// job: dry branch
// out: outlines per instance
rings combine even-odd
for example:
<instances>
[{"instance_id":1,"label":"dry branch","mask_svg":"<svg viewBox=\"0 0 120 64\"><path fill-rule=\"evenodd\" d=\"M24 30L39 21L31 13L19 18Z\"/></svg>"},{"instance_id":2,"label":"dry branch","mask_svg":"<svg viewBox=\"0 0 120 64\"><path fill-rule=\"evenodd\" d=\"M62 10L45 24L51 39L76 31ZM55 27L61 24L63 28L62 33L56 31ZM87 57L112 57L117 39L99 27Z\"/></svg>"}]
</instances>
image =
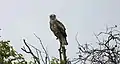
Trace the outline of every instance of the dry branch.
<instances>
[{"instance_id":1,"label":"dry branch","mask_svg":"<svg viewBox=\"0 0 120 64\"><path fill-rule=\"evenodd\" d=\"M78 48L79 50L78 55L79 53L78 58L74 58L72 62L75 64L77 63L84 64L119 64L120 62L120 31L119 31L115 28L117 28L116 24L114 27L110 27L110 28L107 27L105 32L100 32L98 35L94 34L97 40L98 40L97 45L101 46L96 48L91 45L87 44L83 45L80 44L77 39L77 34L75 38L78 44ZM101 36L105 36L105 34L107 38L102 41L98 38Z\"/></svg>"}]
</instances>

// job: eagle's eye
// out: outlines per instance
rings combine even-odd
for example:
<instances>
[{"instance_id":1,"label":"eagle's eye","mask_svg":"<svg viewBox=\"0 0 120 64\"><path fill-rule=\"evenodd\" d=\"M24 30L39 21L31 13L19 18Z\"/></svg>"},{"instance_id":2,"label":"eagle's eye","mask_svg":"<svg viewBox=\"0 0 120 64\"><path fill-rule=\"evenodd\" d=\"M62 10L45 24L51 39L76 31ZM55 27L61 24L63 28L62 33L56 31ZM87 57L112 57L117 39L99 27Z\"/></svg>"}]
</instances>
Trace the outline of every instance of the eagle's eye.
<instances>
[{"instance_id":1,"label":"eagle's eye","mask_svg":"<svg viewBox=\"0 0 120 64\"><path fill-rule=\"evenodd\" d=\"M51 14L50 17L50 19L54 20L56 17L56 15L55 14Z\"/></svg>"}]
</instances>

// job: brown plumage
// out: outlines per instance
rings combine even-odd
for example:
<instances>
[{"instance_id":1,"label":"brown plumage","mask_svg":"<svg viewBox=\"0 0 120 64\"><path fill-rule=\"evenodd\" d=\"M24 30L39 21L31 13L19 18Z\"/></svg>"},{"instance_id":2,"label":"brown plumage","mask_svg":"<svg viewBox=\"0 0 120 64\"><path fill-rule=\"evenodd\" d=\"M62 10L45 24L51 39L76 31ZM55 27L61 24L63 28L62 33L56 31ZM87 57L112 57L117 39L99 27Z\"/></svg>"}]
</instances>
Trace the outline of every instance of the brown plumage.
<instances>
[{"instance_id":1,"label":"brown plumage","mask_svg":"<svg viewBox=\"0 0 120 64\"><path fill-rule=\"evenodd\" d=\"M62 43L64 45L68 45L66 38L67 36L65 27L61 22L56 19L56 15L55 14L51 14L50 17L50 28L51 30L57 38L58 40L59 38L60 43Z\"/></svg>"}]
</instances>

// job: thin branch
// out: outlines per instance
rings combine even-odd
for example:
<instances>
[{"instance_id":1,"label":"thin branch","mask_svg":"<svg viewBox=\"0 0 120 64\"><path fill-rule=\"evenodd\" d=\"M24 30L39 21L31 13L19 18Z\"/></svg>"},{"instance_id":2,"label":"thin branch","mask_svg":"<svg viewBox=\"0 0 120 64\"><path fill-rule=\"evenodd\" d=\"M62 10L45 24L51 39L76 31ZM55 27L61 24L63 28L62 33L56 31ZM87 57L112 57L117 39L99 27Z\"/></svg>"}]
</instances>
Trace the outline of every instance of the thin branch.
<instances>
[{"instance_id":1,"label":"thin branch","mask_svg":"<svg viewBox=\"0 0 120 64\"><path fill-rule=\"evenodd\" d=\"M42 62L45 64L43 57L40 50L33 46L34 45L28 44L29 45L32 47L38 52L39 52ZM39 57L38 53L37 52L38 57Z\"/></svg>"},{"instance_id":2,"label":"thin branch","mask_svg":"<svg viewBox=\"0 0 120 64\"><path fill-rule=\"evenodd\" d=\"M80 47L80 44L77 38L78 34L78 33L77 31L75 38L75 39L77 42Z\"/></svg>"},{"instance_id":3,"label":"thin branch","mask_svg":"<svg viewBox=\"0 0 120 64\"><path fill-rule=\"evenodd\" d=\"M21 48L24 52L29 53L30 53L37 62L39 64L40 64L40 62L36 56L34 54L27 43L26 42L24 38L23 41L25 45L26 45L29 51L26 50L25 47Z\"/></svg>"},{"instance_id":4,"label":"thin branch","mask_svg":"<svg viewBox=\"0 0 120 64\"><path fill-rule=\"evenodd\" d=\"M39 41L46 55L48 59L49 63L50 64L50 59L48 54L42 43L41 39L34 33L35 36ZM47 63L46 62L46 64L47 64Z\"/></svg>"},{"instance_id":5,"label":"thin branch","mask_svg":"<svg viewBox=\"0 0 120 64\"><path fill-rule=\"evenodd\" d=\"M120 59L119 61L120 57L120 48L119 50L120 46L120 43L119 45L120 39L120 32L117 30L114 29L118 26L115 25L115 27L111 27L109 28L107 27L105 32L100 32L97 36L94 32L95 37L96 37L98 42L96 43L101 46L100 47L99 49L99 47L97 48L93 47L91 45L87 44L85 44L85 46L80 44L77 39L78 32L75 37L75 38L78 44L79 54L78 56L81 56L78 58L73 60L76 62L76 61L81 63L82 64L86 64L86 62L91 62L91 64L95 64L93 63L98 64L116 64L120 63ZM103 35L107 36L105 42L103 38L103 41L102 41L97 37L101 35ZM101 49L102 46L104 48ZM92 47L92 48L89 47L91 46ZM112 42L114 43L111 43Z\"/></svg>"}]
</instances>

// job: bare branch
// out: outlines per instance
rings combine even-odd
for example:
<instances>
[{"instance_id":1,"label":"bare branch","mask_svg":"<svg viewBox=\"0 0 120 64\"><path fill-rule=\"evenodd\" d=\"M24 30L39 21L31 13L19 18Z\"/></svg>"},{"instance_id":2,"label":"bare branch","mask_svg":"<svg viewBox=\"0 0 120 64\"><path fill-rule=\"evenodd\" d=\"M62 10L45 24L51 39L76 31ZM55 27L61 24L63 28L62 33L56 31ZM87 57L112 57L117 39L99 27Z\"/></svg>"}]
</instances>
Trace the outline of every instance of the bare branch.
<instances>
[{"instance_id":1,"label":"bare branch","mask_svg":"<svg viewBox=\"0 0 120 64\"><path fill-rule=\"evenodd\" d=\"M40 64L40 60L39 62L37 55L36 57L34 54L27 43L26 42L24 38L23 40L24 44L25 44L29 51L26 50L25 47L21 48L24 52L29 53L30 53L37 62L39 64Z\"/></svg>"},{"instance_id":2,"label":"bare branch","mask_svg":"<svg viewBox=\"0 0 120 64\"><path fill-rule=\"evenodd\" d=\"M29 45L35 49L37 53L37 57L39 58L39 55L40 54L41 59L44 64L45 64L45 62L41 53L41 51L32 45L31 44L27 44ZM38 55L38 51L39 53Z\"/></svg>"},{"instance_id":3,"label":"bare branch","mask_svg":"<svg viewBox=\"0 0 120 64\"><path fill-rule=\"evenodd\" d=\"M34 33L35 36L39 41L45 53L47 58L48 58L49 64L50 64L50 59L48 54L45 48L42 43L41 39ZM47 64L47 62L45 63ZM46 61L47 61L47 60L46 59Z\"/></svg>"},{"instance_id":4,"label":"bare branch","mask_svg":"<svg viewBox=\"0 0 120 64\"><path fill-rule=\"evenodd\" d=\"M88 63L93 64L119 64L120 62L120 31L116 30L116 26L117 28L116 24L114 27L106 27L106 31L104 32L100 32L97 36L94 32L95 38L96 36L98 43L96 44L100 46L100 48L98 47L95 48L95 47L91 45L89 46L90 45L86 43L85 46L80 44L77 39L78 32L75 37L76 41L78 44L79 53L78 58L74 59L72 62L76 61L75 62L75 63L88 64ZM102 39L104 40L102 41L98 38L103 35L106 36L106 39ZM89 47L91 46L91 48Z\"/></svg>"}]
</instances>

